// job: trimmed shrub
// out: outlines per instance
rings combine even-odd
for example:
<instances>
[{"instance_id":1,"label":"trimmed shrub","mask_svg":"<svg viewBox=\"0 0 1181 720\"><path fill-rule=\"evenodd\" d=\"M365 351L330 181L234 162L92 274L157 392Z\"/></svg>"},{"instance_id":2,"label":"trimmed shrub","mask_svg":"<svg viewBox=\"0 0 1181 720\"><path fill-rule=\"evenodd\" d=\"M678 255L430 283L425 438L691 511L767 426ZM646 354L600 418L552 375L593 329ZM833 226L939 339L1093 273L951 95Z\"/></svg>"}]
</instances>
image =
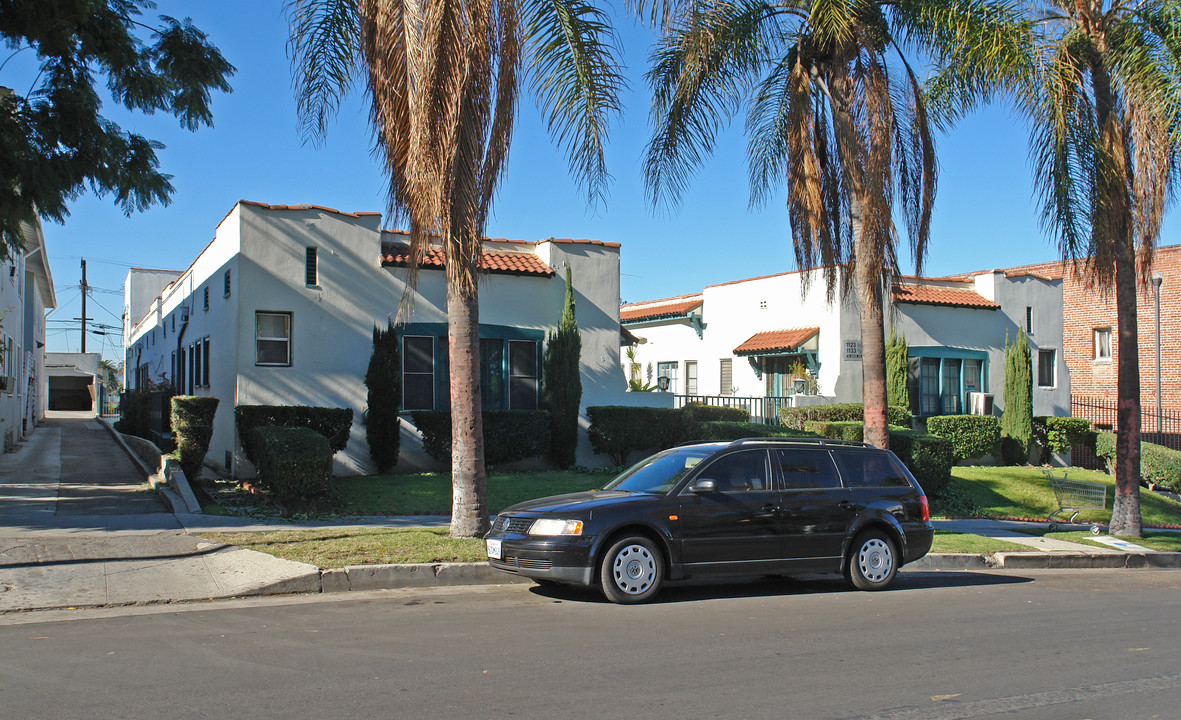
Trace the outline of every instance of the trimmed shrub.
<instances>
[{"instance_id":1,"label":"trimmed shrub","mask_svg":"<svg viewBox=\"0 0 1181 720\"><path fill-rule=\"evenodd\" d=\"M121 433L151 440L150 411L150 395L149 391L127 390L122 395L120 402L120 408L121 417L114 425L115 429Z\"/></svg>"},{"instance_id":2,"label":"trimmed shrub","mask_svg":"<svg viewBox=\"0 0 1181 720\"><path fill-rule=\"evenodd\" d=\"M1087 445L1094 448L1097 434L1091 429L1091 422L1084 418L1045 416L1033 418L1032 428L1034 441L1042 447L1062 455L1076 445Z\"/></svg>"},{"instance_id":3,"label":"trimmed shrub","mask_svg":"<svg viewBox=\"0 0 1181 720\"><path fill-rule=\"evenodd\" d=\"M955 462L992 454L996 451L1000 438L1000 428L998 419L994 416L966 415L931 416L927 421L927 430L930 434L950 440L953 448L953 457Z\"/></svg>"},{"instance_id":4,"label":"trimmed shrub","mask_svg":"<svg viewBox=\"0 0 1181 720\"><path fill-rule=\"evenodd\" d=\"M1140 472L1142 485L1151 486L1158 486L1173 492L1181 492L1181 452L1153 443L1141 442ZM1096 438L1096 456L1106 459L1109 474L1115 462L1115 434L1111 432L1099 432Z\"/></svg>"},{"instance_id":5,"label":"trimmed shrub","mask_svg":"<svg viewBox=\"0 0 1181 720\"><path fill-rule=\"evenodd\" d=\"M220 399L213 397L183 396L173 396L171 400L171 422L175 435L180 464L186 476L190 481L195 482L202 463L207 453L213 429L214 418Z\"/></svg>"},{"instance_id":6,"label":"trimmed shrub","mask_svg":"<svg viewBox=\"0 0 1181 720\"><path fill-rule=\"evenodd\" d=\"M680 409L688 422L697 423L720 421L739 423L747 423L751 420L749 411L743 407L731 407L707 405L700 403L689 403Z\"/></svg>"},{"instance_id":7,"label":"trimmed shrub","mask_svg":"<svg viewBox=\"0 0 1181 720\"><path fill-rule=\"evenodd\" d=\"M240 405L235 408L235 419L238 436L247 459L256 466L253 438L253 430L258 427L273 426L310 428L326 438L333 454L346 448L351 431L353 412L351 408L337 408L297 406Z\"/></svg>"},{"instance_id":8,"label":"trimmed shrub","mask_svg":"<svg viewBox=\"0 0 1181 720\"><path fill-rule=\"evenodd\" d=\"M676 409L624 406L597 406L587 408L587 414L590 420L589 439L595 452L608 455L616 466L624 466L630 453L641 450L664 449L677 445L689 434L690 426L684 413Z\"/></svg>"},{"instance_id":9,"label":"trimmed shrub","mask_svg":"<svg viewBox=\"0 0 1181 720\"><path fill-rule=\"evenodd\" d=\"M1011 345L1006 333L1004 404L1000 424L1002 440L1002 455L1005 463L1011 465L1026 464L1033 434L1032 421L1032 372L1031 357L1027 337L1021 327L1015 343Z\"/></svg>"},{"instance_id":10,"label":"trimmed shrub","mask_svg":"<svg viewBox=\"0 0 1181 720\"><path fill-rule=\"evenodd\" d=\"M482 415L485 461L488 467L541 456L550 450L550 413L543 410L483 410ZM450 464L452 432L450 411L442 410L414 411L412 415L416 428L422 433L424 449L430 457L441 463Z\"/></svg>"},{"instance_id":11,"label":"trimmed shrub","mask_svg":"<svg viewBox=\"0 0 1181 720\"><path fill-rule=\"evenodd\" d=\"M259 483L269 492L281 499L292 500L310 500L326 494L331 473L333 452L327 439L320 433L310 428L272 425L252 428L250 445L255 449L256 459L251 461L256 465Z\"/></svg>"},{"instance_id":12,"label":"trimmed shrub","mask_svg":"<svg viewBox=\"0 0 1181 720\"><path fill-rule=\"evenodd\" d=\"M745 438L760 437L815 437L815 433L779 426L767 425L759 423L737 422L720 420L700 422L694 424L686 430L686 434L681 442L698 442L731 441Z\"/></svg>"},{"instance_id":13,"label":"trimmed shrub","mask_svg":"<svg viewBox=\"0 0 1181 720\"><path fill-rule=\"evenodd\" d=\"M379 472L386 472L397 465L400 449L401 428L398 413L401 403L402 379L398 337L393 322L389 321L385 330L375 327L373 331L373 349L364 380L367 390L366 438L370 456Z\"/></svg>"},{"instance_id":14,"label":"trimmed shrub","mask_svg":"<svg viewBox=\"0 0 1181 720\"><path fill-rule=\"evenodd\" d=\"M575 304L570 265L566 266L566 286L563 310L557 330L548 334L543 365L542 407L550 413L550 439L549 458L558 467L564 469L574 465L578 439L579 410L582 394L580 365L581 337L575 318Z\"/></svg>"},{"instance_id":15,"label":"trimmed shrub","mask_svg":"<svg viewBox=\"0 0 1181 720\"><path fill-rule=\"evenodd\" d=\"M829 439L862 442L864 438L864 421L859 420L855 421L808 421L804 423L804 430Z\"/></svg>"},{"instance_id":16,"label":"trimmed shrub","mask_svg":"<svg viewBox=\"0 0 1181 720\"><path fill-rule=\"evenodd\" d=\"M950 440L914 430L890 429L890 448L909 469L927 495L936 498L942 495L949 487L953 462L953 448Z\"/></svg>"},{"instance_id":17,"label":"trimmed shrub","mask_svg":"<svg viewBox=\"0 0 1181 720\"><path fill-rule=\"evenodd\" d=\"M784 408L780 409L780 420L783 425L797 429L804 429L804 423L809 421L836 422L864 420L864 409L861 403L844 403L839 404ZM891 405L887 407L887 417L889 425L908 427L911 425L911 415L908 408Z\"/></svg>"},{"instance_id":18,"label":"trimmed shrub","mask_svg":"<svg viewBox=\"0 0 1181 720\"><path fill-rule=\"evenodd\" d=\"M897 407L910 408L910 403L908 375L909 371L908 345L904 335L896 334L895 328L891 327L890 334L885 346L887 397L888 405Z\"/></svg>"}]
</instances>

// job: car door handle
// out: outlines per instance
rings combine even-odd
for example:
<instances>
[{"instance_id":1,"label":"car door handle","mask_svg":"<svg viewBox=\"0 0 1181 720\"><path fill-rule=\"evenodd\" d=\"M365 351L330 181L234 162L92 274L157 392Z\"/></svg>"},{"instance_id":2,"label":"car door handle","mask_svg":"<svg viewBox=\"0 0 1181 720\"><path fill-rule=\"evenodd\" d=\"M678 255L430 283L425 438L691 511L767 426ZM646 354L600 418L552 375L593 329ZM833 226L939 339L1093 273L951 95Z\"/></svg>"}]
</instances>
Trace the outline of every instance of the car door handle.
<instances>
[{"instance_id":1,"label":"car door handle","mask_svg":"<svg viewBox=\"0 0 1181 720\"><path fill-rule=\"evenodd\" d=\"M854 504L853 502L845 500L838 503L838 507L842 509L849 510L854 509Z\"/></svg>"},{"instance_id":2,"label":"car door handle","mask_svg":"<svg viewBox=\"0 0 1181 720\"><path fill-rule=\"evenodd\" d=\"M772 513L772 514L780 512L781 510L780 506L773 504L769 503L764 505L762 509L763 513Z\"/></svg>"}]
</instances>

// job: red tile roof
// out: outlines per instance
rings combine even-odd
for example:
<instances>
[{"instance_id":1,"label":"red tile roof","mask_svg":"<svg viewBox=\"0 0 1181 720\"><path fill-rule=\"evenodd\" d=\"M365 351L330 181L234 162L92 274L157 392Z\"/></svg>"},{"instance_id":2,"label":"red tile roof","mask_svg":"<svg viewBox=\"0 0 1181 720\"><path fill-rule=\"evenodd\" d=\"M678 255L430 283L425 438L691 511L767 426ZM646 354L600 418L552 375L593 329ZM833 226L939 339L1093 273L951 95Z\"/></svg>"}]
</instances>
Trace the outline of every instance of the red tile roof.
<instances>
[{"instance_id":1,"label":"red tile roof","mask_svg":"<svg viewBox=\"0 0 1181 720\"><path fill-rule=\"evenodd\" d=\"M733 350L734 354L739 356L761 354L772 352L791 352L807 341L819 332L819 327L800 328L766 331L755 334Z\"/></svg>"},{"instance_id":2,"label":"red tile roof","mask_svg":"<svg viewBox=\"0 0 1181 720\"><path fill-rule=\"evenodd\" d=\"M529 253L486 251L481 255L480 270L494 274L528 275L548 277L554 275L554 271L536 255ZM381 267L406 267L410 261L409 248L404 244L382 241ZM445 267L445 257L442 249L432 249L423 258L419 267L426 269L441 269Z\"/></svg>"},{"instance_id":3,"label":"red tile roof","mask_svg":"<svg viewBox=\"0 0 1181 720\"><path fill-rule=\"evenodd\" d=\"M682 317L701 306L703 302L702 294L694 294L660 300L629 304L620 307L620 322L637 322L668 318Z\"/></svg>"},{"instance_id":4,"label":"red tile roof","mask_svg":"<svg viewBox=\"0 0 1181 720\"><path fill-rule=\"evenodd\" d=\"M894 303L905 303L988 309L999 309L999 304L989 300L977 293L969 290L938 287L927 285L918 286L914 285L894 285L892 295Z\"/></svg>"}]
</instances>

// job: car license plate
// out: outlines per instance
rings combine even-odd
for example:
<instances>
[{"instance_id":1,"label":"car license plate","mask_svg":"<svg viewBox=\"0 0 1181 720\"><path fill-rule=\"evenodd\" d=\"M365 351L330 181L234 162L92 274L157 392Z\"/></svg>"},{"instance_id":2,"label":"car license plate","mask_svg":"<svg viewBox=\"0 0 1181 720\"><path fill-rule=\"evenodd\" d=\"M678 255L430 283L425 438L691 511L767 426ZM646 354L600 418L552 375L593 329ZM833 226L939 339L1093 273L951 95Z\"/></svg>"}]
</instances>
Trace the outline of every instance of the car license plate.
<instances>
[{"instance_id":1,"label":"car license plate","mask_svg":"<svg viewBox=\"0 0 1181 720\"><path fill-rule=\"evenodd\" d=\"M502 545L502 541L499 539L487 539L487 556L492 559L501 559L502 555L501 551Z\"/></svg>"}]
</instances>

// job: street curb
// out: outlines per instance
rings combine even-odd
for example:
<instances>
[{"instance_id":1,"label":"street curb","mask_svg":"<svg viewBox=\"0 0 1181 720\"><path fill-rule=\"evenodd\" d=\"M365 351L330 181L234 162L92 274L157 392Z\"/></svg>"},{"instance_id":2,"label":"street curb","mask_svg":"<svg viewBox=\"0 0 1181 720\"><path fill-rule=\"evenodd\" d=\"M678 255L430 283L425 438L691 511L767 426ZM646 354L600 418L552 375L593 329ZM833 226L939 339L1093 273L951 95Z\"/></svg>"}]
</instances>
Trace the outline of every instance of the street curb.
<instances>
[{"instance_id":1,"label":"street curb","mask_svg":"<svg viewBox=\"0 0 1181 720\"><path fill-rule=\"evenodd\" d=\"M502 572L482 563L435 563L417 564L363 565L321 570L321 593L391 589L496 584L531 583L531 579ZM1005 569L1181 569L1181 552L1109 554L1016 552L989 554L930 554L905 566L902 571L952 571Z\"/></svg>"}]
</instances>

